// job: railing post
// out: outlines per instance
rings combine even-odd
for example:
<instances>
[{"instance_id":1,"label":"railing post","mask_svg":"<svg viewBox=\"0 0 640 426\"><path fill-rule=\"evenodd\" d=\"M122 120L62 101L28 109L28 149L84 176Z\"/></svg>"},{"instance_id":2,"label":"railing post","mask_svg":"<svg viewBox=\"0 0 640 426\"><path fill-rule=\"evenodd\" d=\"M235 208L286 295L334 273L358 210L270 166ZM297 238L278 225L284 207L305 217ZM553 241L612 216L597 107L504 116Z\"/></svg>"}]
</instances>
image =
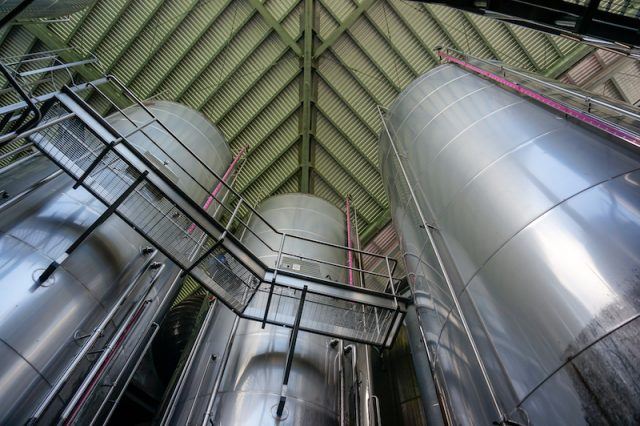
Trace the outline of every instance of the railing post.
<instances>
[{"instance_id":1,"label":"railing post","mask_svg":"<svg viewBox=\"0 0 640 426\"><path fill-rule=\"evenodd\" d=\"M291 334L285 367L283 382L281 390L280 399L278 404L276 413L278 418L281 418L283 413L286 401L286 396L289 378L293 360L297 338L302 315L307 291L307 287L306 284L303 288L300 298L299 304L295 320Z\"/></svg>"},{"instance_id":2,"label":"railing post","mask_svg":"<svg viewBox=\"0 0 640 426\"><path fill-rule=\"evenodd\" d=\"M236 216L239 211L240 207L245 200L241 197L233 212L224 230L218 240L187 268L182 273L183 276L189 273L201 262L205 259L216 249L222 244L228 233ZM192 224L190 228L195 227L195 224Z\"/></svg>"},{"instance_id":3,"label":"railing post","mask_svg":"<svg viewBox=\"0 0 640 426\"><path fill-rule=\"evenodd\" d=\"M116 210L129 196L146 177L148 173L147 170L139 175L137 179L101 214L99 218L88 227L65 251L62 255L48 266L37 279L37 284L42 285L53 273L57 268L74 250L78 248L95 229L109 218Z\"/></svg>"},{"instance_id":4,"label":"railing post","mask_svg":"<svg viewBox=\"0 0 640 426\"><path fill-rule=\"evenodd\" d=\"M264 329L266 324L271 303L275 284L279 267L281 260L282 253L285 243L286 233L282 233L282 237L275 264L274 273L272 278L269 292L266 304L265 311L262 323L260 328Z\"/></svg>"}]
</instances>

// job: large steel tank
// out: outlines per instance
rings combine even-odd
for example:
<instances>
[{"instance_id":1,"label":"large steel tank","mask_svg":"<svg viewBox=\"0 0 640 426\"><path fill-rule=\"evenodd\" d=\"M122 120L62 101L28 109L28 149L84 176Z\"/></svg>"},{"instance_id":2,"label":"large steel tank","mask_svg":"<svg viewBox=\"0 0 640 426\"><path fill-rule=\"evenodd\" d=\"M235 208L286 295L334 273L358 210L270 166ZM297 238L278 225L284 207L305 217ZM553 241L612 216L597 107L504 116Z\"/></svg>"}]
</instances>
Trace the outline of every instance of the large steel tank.
<instances>
[{"instance_id":1,"label":"large steel tank","mask_svg":"<svg viewBox=\"0 0 640 426\"><path fill-rule=\"evenodd\" d=\"M36 0L26 8L19 16L19 18L31 18L56 17L71 14L81 10L97 1L95 0ZM3 16L15 9L23 0L5 0L0 2L0 16Z\"/></svg>"},{"instance_id":2,"label":"large steel tank","mask_svg":"<svg viewBox=\"0 0 640 426\"><path fill-rule=\"evenodd\" d=\"M82 188L72 189L73 181L64 174L42 179L43 168L53 174L58 168L43 157L37 157L18 167L14 167L0 175L0 185L19 186L25 190L19 194L9 193L10 199L0 207L0 366L0 424L22 424L29 419L48 393L58 382L90 334L112 308L150 261L163 262L166 266L151 292L145 295L150 280L140 280L122 308L109 323L102 337L95 343L95 349L103 346L117 328L121 326L127 311L143 296L152 301L137 322L142 330L158 318L153 313L169 301L166 296L177 290L178 269L169 260L158 254L153 258L145 248L150 244L115 215L101 225L70 256L41 287L35 282L41 271L61 255L78 236L99 217L106 208ZM153 102L148 105L162 123L181 137L183 143L198 153L211 169L222 175L231 160L231 154L221 134L198 113L180 105L168 102ZM66 405L73 389L83 378L82 374L74 374L46 412L54 416ZM108 121L124 134L129 126L113 115ZM172 160L190 168L189 158L174 150ZM93 354L80 363L77 370L86 372L93 360L99 355ZM186 192L196 193L195 184L183 179ZM146 114L136 107L126 111L134 118ZM156 123L147 128L148 134L160 137ZM132 142L145 143L134 135ZM168 143L166 134L162 143Z\"/></svg>"},{"instance_id":3,"label":"large steel tank","mask_svg":"<svg viewBox=\"0 0 640 426\"><path fill-rule=\"evenodd\" d=\"M340 403L340 368L348 369L341 351L343 345L329 338L300 331L298 335L286 396L285 413L281 419L276 418L276 410L282 387L284 370L291 330L267 324L263 330L260 322L239 319L234 326L235 314L218 302L204 331L205 334L183 379L184 383L174 392L175 405L164 414L162 424L202 424L239 425L335 425L339 423ZM346 238L345 214L332 204L312 195L295 193L275 196L263 201L255 210L276 229L289 235L295 235L343 246ZM346 264L346 251L288 238L283 251L342 265ZM346 268L309 262L283 254L282 265L298 272L343 282L346 278ZM254 234L246 232L242 239L247 248L268 266L274 267L278 254L265 246ZM249 221L249 227L274 249L280 247L281 237L254 215ZM297 299L275 296L271 310L285 315L297 312Z\"/></svg>"},{"instance_id":4,"label":"large steel tank","mask_svg":"<svg viewBox=\"0 0 640 426\"><path fill-rule=\"evenodd\" d=\"M436 373L436 386L441 388L453 424L491 424L502 416L522 424L628 424L640 422L640 240L640 155L620 142L609 139L451 64L437 67L410 84L385 115L389 134L383 129L380 139L380 161L395 225L403 247L421 323ZM410 199L413 191L418 206Z\"/></svg>"}]
</instances>

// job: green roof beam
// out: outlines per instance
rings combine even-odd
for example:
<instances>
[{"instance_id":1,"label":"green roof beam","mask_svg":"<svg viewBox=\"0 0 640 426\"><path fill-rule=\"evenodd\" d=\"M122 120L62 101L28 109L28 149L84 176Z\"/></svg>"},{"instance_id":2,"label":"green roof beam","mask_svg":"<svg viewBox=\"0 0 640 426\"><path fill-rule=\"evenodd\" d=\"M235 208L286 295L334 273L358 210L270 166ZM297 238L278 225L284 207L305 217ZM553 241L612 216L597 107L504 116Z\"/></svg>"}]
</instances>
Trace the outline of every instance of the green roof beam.
<instances>
[{"instance_id":1,"label":"green roof beam","mask_svg":"<svg viewBox=\"0 0 640 426\"><path fill-rule=\"evenodd\" d=\"M79 54L74 50L62 50L67 48L66 44L60 37L53 33L44 25L30 23L23 26L39 39L51 50L61 50L59 56L66 62L78 62L86 59ZM100 89L117 105L121 108L128 106L132 103L127 97L115 89L113 85L103 85ZM86 81L92 81L104 77L103 73L90 65L82 65L74 68Z\"/></svg>"},{"instance_id":2,"label":"green roof beam","mask_svg":"<svg viewBox=\"0 0 640 426\"><path fill-rule=\"evenodd\" d=\"M253 46L253 47L227 74L223 79L216 83L214 90L208 94L204 101L197 105L196 109L200 110L205 107L208 102L212 100L227 82L233 79L237 78L236 73L248 59L254 51L258 49L261 44L265 42L272 33L271 31L267 31ZM231 37L216 53L210 60L205 68L209 66L220 53L228 46L230 41L234 37ZM294 3L287 11L284 16L286 17L296 6ZM190 86L200 75L194 75L194 79L187 85ZM181 97L186 91L185 89L180 96Z\"/></svg>"},{"instance_id":3,"label":"green roof beam","mask_svg":"<svg viewBox=\"0 0 640 426\"><path fill-rule=\"evenodd\" d=\"M343 137L348 144L352 139L330 118L329 114L325 111L319 106L316 107L318 111L326 121L334 127L334 129ZM379 169L377 165L367 156L364 153L356 144L351 143L351 145L366 161L377 173L379 175L381 174ZM377 135L376 138L377 141Z\"/></svg>"},{"instance_id":4,"label":"green roof beam","mask_svg":"<svg viewBox=\"0 0 640 426\"><path fill-rule=\"evenodd\" d=\"M168 73L154 85L149 94L152 94L157 91L173 72L175 65L181 62L192 50L192 49L197 43L208 31L212 29L218 18L217 16L198 32L179 56L179 57L174 60L172 70ZM211 58L208 63L195 74L192 77L188 83L175 98L177 100L185 93L188 88L200 75L201 71L209 65L217 55L228 43L228 40ZM242 21L229 37L229 40L235 36L251 19L254 14L249 14L244 21ZM220 10L226 9L234 0L227 0L227 2Z\"/></svg>"},{"instance_id":5,"label":"green roof beam","mask_svg":"<svg viewBox=\"0 0 640 426\"><path fill-rule=\"evenodd\" d=\"M364 230L360 236L361 246L364 247L383 229L391 222L391 214L389 209L387 208L372 221Z\"/></svg>"},{"instance_id":6,"label":"green roof beam","mask_svg":"<svg viewBox=\"0 0 640 426\"><path fill-rule=\"evenodd\" d=\"M263 3L259 0L249 0L249 2L254 8L261 15L264 20L279 36L286 45L293 50L296 55L300 56L304 55L300 47L284 28L281 24L281 22L274 18L272 14L267 10ZM285 17L289 14L287 13Z\"/></svg>"},{"instance_id":7,"label":"green roof beam","mask_svg":"<svg viewBox=\"0 0 640 426\"><path fill-rule=\"evenodd\" d=\"M360 16L366 12L377 0L362 0L360 4L347 16L344 21L340 23L339 27L334 30L323 42L316 50L314 56L317 58L337 41L343 33L347 31ZM326 7L327 11L331 11L331 9ZM338 19L334 16L338 22Z\"/></svg>"},{"instance_id":8,"label":"green roof beam","mask_svg":"<svg viewBox=\"0 0 640 426\"><path fill-rule=\"evenodd\" d=\"M436 65L440 65L440 59L435 53L432 49L427 46L423 39L409 23L398 9L394 2L387 2L387 3L410 33L418 40L420 44L429 55L435 64Z\"/></svg>"},{"instance_id":9,"label":"green roof beam","mask_svg":"<svg viewBox=\"0 0 640 426\"><path fill-rule=\"evenodd\" d=\"M382 201L377 198L351 171L337 156L330 152L330 151L322 141L319 138L317 142L321 148L341 169L353 182L359 186L362 190L379 208L383 210L386 208Z\"/></svg>"},{"instance_id":10,"label":"green roof beam","mask_svg":"<svg viewBox=\"0 0 640 426\"><path fill-rule=\"evenodd\" d=\"M596 49L592 47L584 44L579 44L573 51L559 60L553 65L543 72L545 76L554 79L558 78L576 64Z\"/></svg>"},{"instance_id":11,"label":"green roof beam","mask_svg":"<svg viewBox=\"0 0 640 426\"><path fill-rule=\"evenodd\" d=\"M316 65L314 59L315 19L315 0L304 0L303 29L303 42L302 77L300 92L302 109L299 126L300 130L301 142L299 150L299 164L300 168L299 187L300 192L307 193L312 193L311 171L313 167L314 153L313 143L316 125L315 108L317 97Z\"/></svg>"}]
</instances>

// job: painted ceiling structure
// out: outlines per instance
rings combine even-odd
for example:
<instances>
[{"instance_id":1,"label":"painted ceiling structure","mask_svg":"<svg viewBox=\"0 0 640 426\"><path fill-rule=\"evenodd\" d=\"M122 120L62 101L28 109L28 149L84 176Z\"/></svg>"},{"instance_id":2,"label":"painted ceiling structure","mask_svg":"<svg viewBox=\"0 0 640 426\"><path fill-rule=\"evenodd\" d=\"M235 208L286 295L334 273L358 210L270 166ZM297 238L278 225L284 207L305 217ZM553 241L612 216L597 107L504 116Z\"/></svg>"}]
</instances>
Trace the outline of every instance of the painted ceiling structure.
<instances>
[{"instance_id":1,"label":"painted ceiling structure","mask_svg":"<svg viewBox=\"0 0 640 426\"><path fill-rule=\"evenodd\" d=\"M399 0L101 0L86 10L52 22L22 21L0 32L0 57L71 47L76 50L63 52L67 60L76 60L93 53L100 59L97 69L90 65L76 70L86 80L105 74L115 74L143 99L154 97L178 101L202 112L220 128L235 153L248 146L248 155L236 187L252 205L274 194L299 191L313 193L341 207L349 194L357 209L360 234L365 243L386 228L380 239L390 244L394 237L388 227L389 209L378 166L378 134L380 127L377 105L388 106L412 80L440 63L433 49L443 45L556 78L585 78L586 73L596 73L608 58L597 58L593 48L568 40L442 6ZM577 64L590 58L600 61L575 77L564 75ZM612 75L599 82L615 97Z\"/></svg>"}]
</instances>

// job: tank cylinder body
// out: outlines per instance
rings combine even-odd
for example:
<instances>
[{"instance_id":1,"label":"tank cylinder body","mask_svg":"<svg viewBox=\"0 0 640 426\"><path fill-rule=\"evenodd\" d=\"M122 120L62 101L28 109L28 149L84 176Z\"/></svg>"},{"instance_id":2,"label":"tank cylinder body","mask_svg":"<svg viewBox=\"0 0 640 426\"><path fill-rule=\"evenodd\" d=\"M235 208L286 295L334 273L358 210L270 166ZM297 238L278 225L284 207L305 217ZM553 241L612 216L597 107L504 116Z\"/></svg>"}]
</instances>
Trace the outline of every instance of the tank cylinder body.
<instances>
[{"instance_id":1,"label":"tank cylinder body","mask_svg":"<svg viewBox=\"0 0 640 426\"><path fill-rule=\"evenodd\" d=\"M435 68L409 85L387 112L386 121L391 138L382 130L380 160L394 220L405 256L424 333L434 361L438 381L455 424L490 424L503 416L523 424L626 424L640 421L640 376L638 339L640 331L640 158L635 151L450 64Z\"/></svg>"},{"instance_id":2,"label":"tank cylinder body","mask_svg":"<svg viewBox=\"0 0 640 426\"><path fill-rule=\"evenodd\" d=\"M96 327L114 307L119 298L133 284L135 288L94 345L94 350L99 350L123 323L129 309L139 301L151 284L153 270L148 269L150 262L163 262L165 266L147 297L150 301L136 318L136 328L127 335L135 341L135 332L146 333L150 322L158 320L154 314L169 291L173 291L179 270L165 257L145 250L149 243L114 215L96 229L56 270L50 279L40 286L35 283L43 269L60 256L107 208L81 187L74 191L72 179L62 174L32 190L14 202L10 199L0 209L0 328L0 388L0 424L24 424L48 393L56 384ZM200 152L212 169L221 175L230 161L231 155L225 141L213 125L204 126L201 115L177 104L160 102L149 106L166 126L181 135L183 143ZM45 169L53 173L59 169L43 157L37 157L24 165L0 174L0 183L41 178ZM46 412L55 415L67 403L73 389L80 382L98 353L89 356L79 364L77 370ZM126 134L127 128L114 116L109 119L116 128ZM172 160L186 162L187 158L174 151ZM134 117L142 112L133 110L127 111ZM30 170L38 170L37 176L31 175ZM137 276L146 270L144 277ZM150 126L149 133L156 131Z\"/></svg>"},{"instance_id":3,"label":"tank cylinder body","mask_svg":"<svg viewBox=\"0 0 640 426\"><path fill-rule=\"evenodd\" d=\"M326 337L300 331L297 340L286 395L285 413L281 419L276 419L276 409L282 389L285 365L291 334L291 329L267 324L262 328L260 322L240 319L234 328L235 314L218 302L211 323L181 390L175 397L178 402L170 417L166 414L162 424L181 424L209 422L227 425L336 425L340 423L340 368L351 371L351 354L343 355L341 349L347 346ZM320 259L340 265L346 265L346 251L290 238L294 235L344 246L346 236L345 215L340 209L320 198L306 194L285 194L272 197L262 202L256 209L262 217L276 229L288 235L284 243L283 252ZM278 254L263 244L257 236L275 249L280 247L282 235L275 233L262 221L253 216L249 220L249 227L256 233L245 232L241 239L247 248L270 267L275 266ZM304 274L346 282L346 268L320 264L283 253L280 267ZM281 316L296 316L300 290L294 295L275 287L269 318L277 319ZM254 295L254 301L265 295ZM225 354L225 347L231 348Z\"/></svg>"},{"instance_id":4,"label":"tank cylinder body","mask_svg":"<svg viewBox=\"0 0 640 426\"><path fill-rule=\"evenodd\" d=\"M286 391L287 399L284 418L281 422L274 417L282 386L285 362L290 339L290 329L267 324L263 330L259 322L242 320L238 326L228 362L216 400L214 423L219 424L253 425L257 424L318 425L338 425L339 407L338 371L339 345L331 345L331 339L309 333L299 332L289 381ZM340 245L344 245L346 233L345 216L337 207L317 197L301 194L287 194L269 198L261 203L257 210L273 227L284 233ZM346 264L346 253L342 250L293 239L285 242L283 251L311 258L321 259L342 265ZM281 264L296 271L323 278L327 277L344 282L346 276L344 268L310 262L283 255ZM263 244L252 234L246 232L244 241L248 248L269 266L275 266L277 255ZM275 248L280 246L280 237L259 220L251 219L250 226L261 238ZM281 305L270 308L281 314L296 314L298 298L283 297L278 299Z\"/></svg>"},{"instance_id":5,"label":"tank cylinder body","mask_svg":"<svg viewBox=\"0 0 640 426\"><path fill-rule=\"evenodd\" d=\"M22 19L27 18L49 18L67 15L77 12L96 2L96 0L34 0L18 17ZM22 3L22 0L6 0L0 2L0 16L3 16L10 12Z\"/></svg>"}]
</instances>

